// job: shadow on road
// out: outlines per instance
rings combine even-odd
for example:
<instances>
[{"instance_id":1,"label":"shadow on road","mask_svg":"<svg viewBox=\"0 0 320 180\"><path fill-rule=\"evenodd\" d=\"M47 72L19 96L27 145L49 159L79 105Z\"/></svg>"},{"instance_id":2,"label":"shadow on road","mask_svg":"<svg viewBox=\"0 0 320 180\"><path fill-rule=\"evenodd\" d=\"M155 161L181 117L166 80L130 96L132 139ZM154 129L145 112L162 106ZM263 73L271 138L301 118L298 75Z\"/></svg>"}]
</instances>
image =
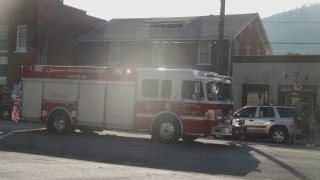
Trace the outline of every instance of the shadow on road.
<instances>
[{"instance_id":1,"label":"shadow on road","mask_svg":"<svg viewBox=\"0 0 320 180\"><path fill-rule=\"evenodd\" d=\"M272 162L276 164L280 167L286 170L295 176L300 179L308 180L311 178L309 178L303 174L298 171L294 168L287 164L281 161L258 149L250 147L251 146L243 145L246 147L266 158Z\"/></svg>"},{"instance_id":2,"label":"shadow on road","mask_svg":"<svg viewBox=\"0 0 320 180\"><path fill-rule=\"evenodd\" d=\"M41 155L90 161L105 163L117 164L133 166L138 166L150 168L161 169L209 174L219 174L237 176L245 176L250 173L258 171L257 168L260 163L254 156L250 154L251 147L239 147L238 145L222 144L214 144L198 142L188 143L180 142L176 144L165 144L154 142L147 138L127 137L123 137L111 135L90 135L82 133L75 133L67 135L60 135L52 134L44 130L34 130L32 131L13 133L0 140L0 151L5 151L18 152Z\"/></svg>"}]
</instances>

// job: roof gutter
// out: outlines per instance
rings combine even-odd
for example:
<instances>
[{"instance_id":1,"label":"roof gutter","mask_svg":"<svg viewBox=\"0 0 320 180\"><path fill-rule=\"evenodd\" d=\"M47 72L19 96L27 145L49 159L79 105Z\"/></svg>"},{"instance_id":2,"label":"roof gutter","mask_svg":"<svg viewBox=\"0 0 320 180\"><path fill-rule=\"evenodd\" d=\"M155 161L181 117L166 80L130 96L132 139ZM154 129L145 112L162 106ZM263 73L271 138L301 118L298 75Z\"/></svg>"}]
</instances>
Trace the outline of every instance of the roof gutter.
<instances>
[{"instance_id":1,"label":"roof gutter","mask_svg":"<svg viewBox=\"0 0 320 180\"><path fill-rule=\"evenodd\" d=\"M210 40L218 40L218 38L210 38L206 39L202 38L203 39L151 39L135 40L78 40L81 42L142 42L159 41L193 41ZM224 38L224 40L232 40L232 38L228 37L229 38Z\"/></svg>"}]
</instances>

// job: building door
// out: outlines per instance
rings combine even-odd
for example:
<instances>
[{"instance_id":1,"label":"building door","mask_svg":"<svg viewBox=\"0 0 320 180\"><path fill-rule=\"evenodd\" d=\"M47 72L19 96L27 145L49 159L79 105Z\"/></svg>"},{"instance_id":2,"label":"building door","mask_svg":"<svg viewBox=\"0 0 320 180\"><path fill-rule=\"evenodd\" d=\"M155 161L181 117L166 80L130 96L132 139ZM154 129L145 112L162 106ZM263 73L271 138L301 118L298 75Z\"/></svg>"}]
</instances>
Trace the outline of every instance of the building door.
<instances>
[{"instance_id":1,"label":"building door","mask_svg":"<svg viewBox=\"0 0 320 180\"><path fill-rule=\"evenodd\" d=\"M269 104L269 85L259 84L244 84L243 87L243 97L242 104L243 106L247 106L264 105Z\"/></svg>"}]
</instances>

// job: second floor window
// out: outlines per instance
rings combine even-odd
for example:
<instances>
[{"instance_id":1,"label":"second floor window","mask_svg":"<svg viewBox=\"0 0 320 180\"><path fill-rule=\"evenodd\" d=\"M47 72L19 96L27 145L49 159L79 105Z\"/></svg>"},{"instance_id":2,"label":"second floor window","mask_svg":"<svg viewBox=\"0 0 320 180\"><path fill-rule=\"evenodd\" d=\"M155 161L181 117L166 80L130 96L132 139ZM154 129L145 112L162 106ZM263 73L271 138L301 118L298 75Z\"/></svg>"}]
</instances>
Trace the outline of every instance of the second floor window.
<instances>
[{"instance_id":1,"label":"second floor window","mask_svg":"<svg viewBox=\"0 0 320 180\"><path fill-rule=\"evenodd\" d=\"M198 61L198 65L210 65L211 63L211 47L210 43L212 42L209 41L200 41L199 44L199 50Z\"/></svg>"},{"instance_id":2,"label":"second floor window","mask_svg":"<svg viewBox=\"0 0 320 180\"><path fill-rule=\"evenodd\" d=\"M27 34L28 30L27 25L18 25L17 30L17 34L16 51L19 52L26 52L27 50Z\"/></svg>"},{"instance_id":3,"label":"second floor window","mask_svg":"<svg viewBox=\"0 0 320 180\"><path fill-rule=\"evenodd\" d=\"M236 42L235 45L235 55L240 55L240 43Z\"/></svg>"},{"instance_id":4,"label":"second floor window","mask_svg":"<svg viewBox=\"0 0 320 180\"><path fill-rule=\"evenodd\" d=\"M251 47L249 46L248 45L246 50L247 52L246 51L247 56L251 55Z\"/></svg>"},{"instance_id":5,"label":"second floor window","mask_svg":"<svg viewBox=\"0 0 320 180\"><path fill-rule=\"evenodd\" d=\"M0 52L7 52L8 50L8 26L6 25L0 25Z\"/></svg>"}]
</instances>

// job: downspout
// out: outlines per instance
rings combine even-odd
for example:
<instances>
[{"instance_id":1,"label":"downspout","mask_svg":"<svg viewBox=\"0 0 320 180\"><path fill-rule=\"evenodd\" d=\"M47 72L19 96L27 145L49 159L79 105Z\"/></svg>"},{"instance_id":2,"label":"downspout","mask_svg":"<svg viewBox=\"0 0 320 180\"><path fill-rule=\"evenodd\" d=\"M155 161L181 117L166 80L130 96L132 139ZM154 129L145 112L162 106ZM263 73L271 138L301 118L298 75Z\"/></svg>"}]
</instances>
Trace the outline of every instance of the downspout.
<instances>
[{"instance_id":1,"label":"downspout","mask_svg":"<svg viewBox=\"0 0 320 180\"><path fill-rule=\"evenodd\" d=\"M38 48L37 55L38 53L37 61L37 65L40 65L40 48Z\"/></svg>"},{"instance_id":2,"label":"downspout","mask_svg":"<svg viewBox=\"0 0 320 180\"><path fill-rule=\"evenodd\" d=\"M47 65L47 38L46 36L45 44L44 57L44 65Z\"/></svg>"},{"instance_id":3,"label":"downspout","mask_svg":"<svg viewBox=\"0 0 320 180\"><path fill-rule=\"evenodd\" d=\"M229 41L229 55L228 59L229 57L228 62L228 76L232 76L230 75L231 71L230 73L231 69L231 54L232 44L233 40L231 38Z\"/></svg>"},{"instance_id":4,"label":"downspout","mask_svg":"<svg viewBox=\"0 0 320 180\"><path fill-rule=\"evenodd\" d=\"M110 40L109 45L109 58L107 64L107 66L110 66L112 55L112 44L113 44ZM106 42L105 40L105 44L106 46Z\"/></svg>"}]
</instances>

